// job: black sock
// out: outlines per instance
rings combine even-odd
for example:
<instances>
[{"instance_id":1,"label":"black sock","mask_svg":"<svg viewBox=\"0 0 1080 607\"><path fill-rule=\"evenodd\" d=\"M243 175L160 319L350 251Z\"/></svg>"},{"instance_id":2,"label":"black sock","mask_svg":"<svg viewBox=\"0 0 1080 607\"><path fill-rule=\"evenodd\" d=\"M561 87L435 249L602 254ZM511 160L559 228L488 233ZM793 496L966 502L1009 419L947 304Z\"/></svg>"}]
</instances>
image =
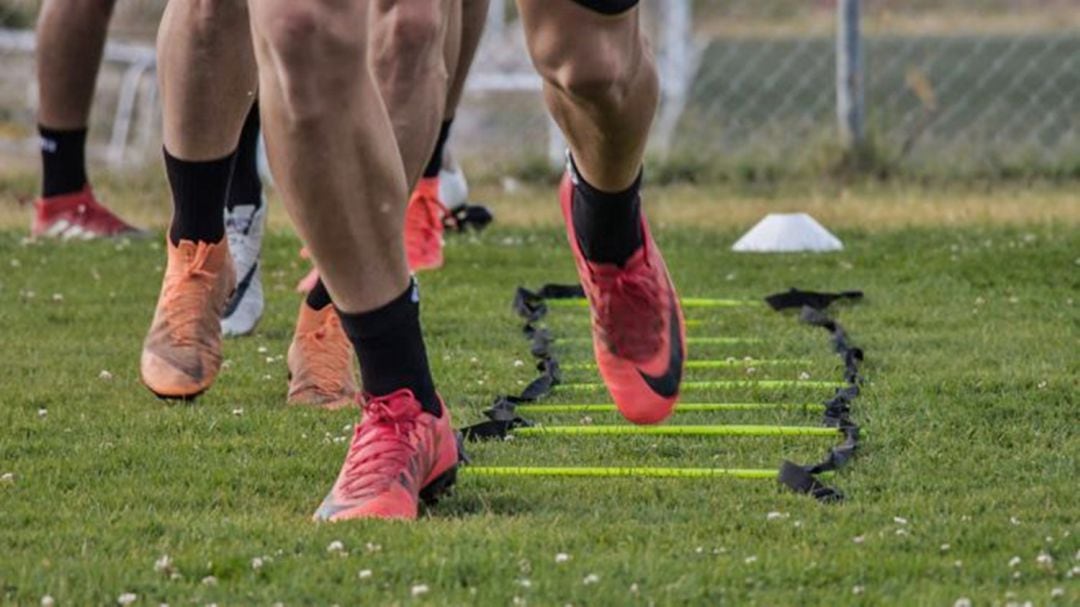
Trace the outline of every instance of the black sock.
<instances>
[{"instance_id":1,"label":"black sock","mask_svg":"<svg viewBox=\"0 0 1080 607\"><path fill-rule=\"evenodd\" d=\"M385 306L368 312L353 314L339 312L343 327L353 345L359 360L364 389L369 395L382 396L403 388L409 388L419 401L424 411L441 417L441 409L430 372L420 324L418 292L414 281L404 292Z\"/></svg>"},{"instance_id":2,"label":"black sock","mask_svg":"<svg viewBox=\"0 0 1080 607\"><path fill-rule=\"evenodd\" d=\"M641 172L627 190L614 193L603 192L588 184L578 171L571 157L570 168L574 177L573 197L571 208L572 223L584 256L589 261L622 266L632 254L643 245L640 202Z\"/></svg>"},{"instance_id":3,"label":"black sock","mask_svg":"<svg viewBox=\"0 0 1080 607\"><path fill-rule=\"evenodd\" d=\"M236 154L235 164L230 182L226 204L226 208L230 210L237 206L244 205L253 205L257 208L262 204L262 185L258 171L257 158L257 151L260 127L258 103L256 102L252 107L245 121L241 134Z\"/></svg>"},{"instance_id":4,"label":"black sock","mask_svg":"<svg viewBox=\"0 0 1080 607\"><path fill-rule=\"evenodd\" d=\"M79 192L87 183L85 160L85 148L88 129L64 130L54 130L39 125L40 142L43 171L42 194L43 198Z\"/></svg>"},{"instance_id":5,"label":"black sock","mask_svg":"<svg viewBox=\"0 0 1080 607\"><path fill-rule=\"evenodd\" d=\"M169 236L172 245L178 245L180 240L201 241L211 243L220 242L224 236L224 207L236 152L218 160L193 162L180 160L172 156L165 150L165 166L173 197L174 211Z\"/></svg>"},{"instance_id":6,"label":"black sock","mask_svg":"<svg viewBox=\"0 0 1080 607\"><path fill-rule=\"evenodd\" d=\"M442 123L435 148L429 162L425 168L423 174L425 178L437 177L442 166L443 152L449 136L453 120L453 118Z\"/></svg>"},{"instance_id":7,"label":"black sock","mask_svg":"<svg viewBox=\"0 0 1080 607\"><path fill-rule=\"evenodd\" d=\"M322 310L327 306L332 304L332 299L320 277L313 288L306 294L306 305L315 310Z\"/></svg>"}]
</instances>

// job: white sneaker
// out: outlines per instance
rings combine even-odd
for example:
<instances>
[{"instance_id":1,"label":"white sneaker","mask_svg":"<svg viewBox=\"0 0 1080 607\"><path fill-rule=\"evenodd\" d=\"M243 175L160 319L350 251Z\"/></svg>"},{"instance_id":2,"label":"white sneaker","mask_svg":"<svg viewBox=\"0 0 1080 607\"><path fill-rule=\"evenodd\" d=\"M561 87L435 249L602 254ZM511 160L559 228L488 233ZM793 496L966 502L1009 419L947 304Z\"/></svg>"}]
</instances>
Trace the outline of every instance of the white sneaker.
<instances>
[{"instance_id":1,"label":"white sneaker","mask_svg":"<svg viewBox=\"0 0 1080 607\"><path fill-rule=\"evenodd\" d=\"M455 163L449 167L444 166L439 173L439 199L447 209L451 209L457 206L467 203L469 190L467 181L463 171L460 166Z\"/></svg>"},{"instance_id":2,"label":"white sneaker","mask_svg":"<svg viewBox=\"0 0 1080 607\"><path fill-rule=\"evenodd\" d=\"M235 293L226 306L221 323L222 331L225 336L242 336L252 332L260 319L264 309L264 298L259 264L262 241L264 235L267 212L267 203L264 196L260 207L253 205L239 205L225 212L226 233L238 280Z\"/></svg>"}]
</instances>

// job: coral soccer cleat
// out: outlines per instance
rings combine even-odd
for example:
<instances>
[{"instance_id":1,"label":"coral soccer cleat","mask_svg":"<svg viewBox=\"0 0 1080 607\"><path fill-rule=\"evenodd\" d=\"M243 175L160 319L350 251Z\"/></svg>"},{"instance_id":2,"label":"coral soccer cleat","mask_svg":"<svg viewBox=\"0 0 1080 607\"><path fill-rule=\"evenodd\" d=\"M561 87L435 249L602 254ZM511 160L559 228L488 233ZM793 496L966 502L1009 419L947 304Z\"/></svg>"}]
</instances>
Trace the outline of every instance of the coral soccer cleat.
<instances>
[{"instance_id":1,"label":"coral soccer cleat","mask_svg":"<svg viewBox=\"0 0 1080 607\"><path fill-rule=\"evenodd\" d=\"M194 398L211 386L220 368L221 327L220 320L226 304L236 286L235 272L226 241L215 244L182 240L175 246L167 240L168 262L154 318L145 340L141 357L141 375L143 383L160 398Z\"/></svg>"},{"instance_id":2,"label":"coral soccer cleat","mask_svg":"<svg viewBox=\"0 0 1080 607\"><path fill-rule=\"evenodd\" d=\"M439 188L438 177L434 178L422 178L418 183L409 201L405 217L405 240L408 265L414 271L440 268L443 263L443 218L445 210L438 197Z\"/></svg>"},{"instance_id":3,"label":"coral soccer cleat","mask_svg":"<svg viewBox=\"0 0 1080 607\"><path fill-rule=\"evenodd\" d=\"M363 407L363 419L357 426L342 469L330 493L314 515L314 520L331 521L365 518L400 519L415 519L418 515L418 502L432 503L455 483L458 460L458 450L448 411L444 405L440 418L422 410L421 405L410 390L402 389L385 396L369 397Z\"/></svg>"},{"instance_id":4,"label":"coral soccer cleat","mask_svg":"<svg viewBox=\"0 0 1080 607\"><path fill-rule=\"evenodd\" d=\"M334 307L329 305L320 310L313 309L304 302L301 306L293 339L288 351L287 359L289 374L288 404L315 406L330 409L337 409L354 403L358 390L353 367L354 351L341 325L340 319Z\"/></svg>"},{"instance_id":5,"label":"coral soccer cleat","mask_svg":"<svg viewBox=\"0 0 1080 607\"><path fill-rule=\"evenodd\" d=\"M39 199L34 202L35 213L31 228L32 237L47 237L77 240L123 236L145 236L145 232L123 221L96 199L88 184L82 190L73 193Z\"/></svg>"},{"instance_id":6,"label":"coral soccer cleat","mask_svg":"<svg viewBox=\"0 0 1080 607\"><path fill-rule=\"evenodd\" d=\"M670 415L678 399L686 354L684 320L678 297L661 255L642 216L643 245L622 265L593 263L585 259L571 217L571 206L577 193L572 168L563 179L560 189L560 202L581 282L590 304L594 347L598 368L615 404L626 419L637 424L658 424Z\"/></svg>"}]
</instances>

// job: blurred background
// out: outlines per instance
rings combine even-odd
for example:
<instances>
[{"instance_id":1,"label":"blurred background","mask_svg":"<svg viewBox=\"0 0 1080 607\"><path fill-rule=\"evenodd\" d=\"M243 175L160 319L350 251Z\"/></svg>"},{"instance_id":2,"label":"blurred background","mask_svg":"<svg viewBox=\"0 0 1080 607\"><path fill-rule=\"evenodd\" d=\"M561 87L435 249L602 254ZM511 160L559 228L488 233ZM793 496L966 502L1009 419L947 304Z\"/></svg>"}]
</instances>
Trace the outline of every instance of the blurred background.
<instances>
[{"instance_id":1,"label":"blurred background","mask_svg":"<svg viewBox=\"0 0 1080 607\"><path fill-rule=\"evenodd\" d=\"M723 0L644 0L646 20L661 69L664 98L652 141L650 176L659 182L772 181L793 177L861 173L883 178L896 176L960 178L1080 177L1080 2L1074 0ZM472 180L547 177L557 168L563 145L540 104L539 81L530 68L513 3L494 0L487 30L450 145ZM90 129L94 159L115 169L138 169L160 162L159 111L155 84L153 40L163 0L119 1ZM31 167L36 163L32 30L38 5L36 0L0 0L0 164Z\"/></svg>"}]
</instances>

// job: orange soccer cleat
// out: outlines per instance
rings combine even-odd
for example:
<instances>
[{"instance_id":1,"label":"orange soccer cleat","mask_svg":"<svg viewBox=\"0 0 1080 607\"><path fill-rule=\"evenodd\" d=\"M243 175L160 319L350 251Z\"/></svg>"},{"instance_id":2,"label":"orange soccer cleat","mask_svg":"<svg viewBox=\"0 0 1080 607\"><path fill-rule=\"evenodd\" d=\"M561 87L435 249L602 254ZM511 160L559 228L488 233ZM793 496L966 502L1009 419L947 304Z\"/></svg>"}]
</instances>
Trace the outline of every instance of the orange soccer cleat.
<instances>
[{"instance_id":1,"label":"orange soccer cleat","mask_svg":"<svg viewBox=\"0 0 1080 607\"><path fill-rule=\"evenodd\" d=\"M210 387L217 375L221 362L221 315L236 285L235 271L226 241L213 244L183 240L175 246L167 239L168 262L154 318L145 340L141 357L141 375L143 383L158 396L164 398L194 398Z\"/></svg>"},{"instance_id":2,"label":"orange soccer cleat","mask_svg":"<svg viewBox=\"0 0 1080 607\"><path fill-rule=\"evenodd\" d=\"M287 359L289 375L288 404L306 405L332 409L338 409L353 403L358 392L353 363L354 357L353 348L344 331L338 314L332 304L316 311L304 301L301 305L292 343L289 348Z\"/></svg>"},{"instance_id":3,"label":"orange soccer cleat","mask_svg":"<svg viewBox=\"0 0 1080 607\"><path fill-rule=\"evenodd\" d=\"M413 192L408 204L405 217L405 241L408 264L412 271L436 269L443 265L443 218L445 210L438 197L439 181L437 177L421 178Z\"/></svg>"},{"instance_id":4,"label":"orange soccer cleat","mask_svg":"<svg viewBox=\"0 0 1080 607\"><path fill-rule=\"evenodd\" d=\"M419 500L431 504L454 484L458 460L458 450L448 411L444 405L438 418L422 410L421 405L410 390L402 389L385 396L367 398L363 408L363 419L357 426L343 466L333 487L315 514L314 520L335 521L360 518L417 519Z\"/></svg>"},{"instance_id":5,"label":"orange soccer cleat","mask_svg":"<svg viewBox=\"0 0 1080 607\"><path fill-rule=\"evenodd\" d=\"M651 236L646 222L642 216L643 245L621 266L586 261L573 225L571 207L575 191L572 171L568 171L560 186L560 201L580 280L590 303L594 350L598 368L615 404L626 419L637 424L658 424L670 415L678 399L686 353L684 320L679 300L662 257Z\"/></svg>"},{"instance_id":6,"label":"orange soccer cleat","mask_svg":"<svg viewBox=\"0 0 1080 607\"><path fill-rule=\"evenodd\" d=\"M81 191L36 200L34 204L35 212L31 228L32 237L48 237L79 240L125 236L144 236L144 232L124 222L96 199L88 184Z\"/></svg>"}]
</instances>

